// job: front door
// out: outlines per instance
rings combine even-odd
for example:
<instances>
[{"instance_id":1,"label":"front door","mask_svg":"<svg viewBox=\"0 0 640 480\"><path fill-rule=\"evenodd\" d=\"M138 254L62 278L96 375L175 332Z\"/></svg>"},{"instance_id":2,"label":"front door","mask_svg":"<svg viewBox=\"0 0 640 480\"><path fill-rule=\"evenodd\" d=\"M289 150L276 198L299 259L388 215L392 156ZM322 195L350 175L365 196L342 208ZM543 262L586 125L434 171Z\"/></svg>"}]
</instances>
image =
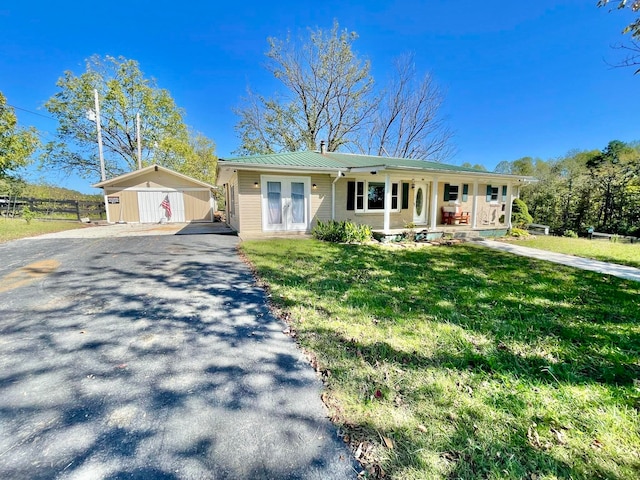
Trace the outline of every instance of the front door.
<instances>
[{"instance_id":1,"label":"front door","mask_svg":"<svg viewBox=\"0 0 640 480\"><path fill-rule=\"evenodd\" d=\"M413 223L418 224L425 224L427 217L427 185L423 183L416 183L414 190L414 200Z\"/></svg>"},{"instance_id":2,"label":"front door","mask_svg":"<svg viewBox=\"0 0 640 480\"><path fill-rule=\"evenodd\" d=\"M307 231L309 226L310 206L309 196L310 188L310 177L291 177L261 176L263 231Z\"/></svg>"}]
</instances>

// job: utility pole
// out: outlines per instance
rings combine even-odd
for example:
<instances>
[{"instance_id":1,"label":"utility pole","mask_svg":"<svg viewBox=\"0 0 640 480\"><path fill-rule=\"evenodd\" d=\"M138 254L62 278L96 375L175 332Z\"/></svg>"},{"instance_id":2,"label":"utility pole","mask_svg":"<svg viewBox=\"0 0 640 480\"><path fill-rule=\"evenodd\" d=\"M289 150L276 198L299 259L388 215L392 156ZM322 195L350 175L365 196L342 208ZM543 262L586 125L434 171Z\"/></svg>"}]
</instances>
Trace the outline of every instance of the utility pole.
<instances>
[{"instance_id":1,"label":"utility pole","mask_svg":"<svg viewBox=\"0 0 640 480\"><path fill-rule=\"evenodd\" d=\"M142 149L141 149L140 120L140 116L139 111L136 115L137 142L138 164L138 170L142 169L141 155Z\"/></svg>"},{"instance_id":2,"label":"utility pole","mask_svg":"<svg viewBox=\"0 0 640 480\"><path fill-rule=\"evenodd\" d=\"M105 173L105 167L103 154L103 150L101 130L101 125L99 105L98 91L94 88L95 108L95 120L97 128L98 146L100 163L101 173L101 181L105 181L106 178Z\"/></svg>"}]
</instances>

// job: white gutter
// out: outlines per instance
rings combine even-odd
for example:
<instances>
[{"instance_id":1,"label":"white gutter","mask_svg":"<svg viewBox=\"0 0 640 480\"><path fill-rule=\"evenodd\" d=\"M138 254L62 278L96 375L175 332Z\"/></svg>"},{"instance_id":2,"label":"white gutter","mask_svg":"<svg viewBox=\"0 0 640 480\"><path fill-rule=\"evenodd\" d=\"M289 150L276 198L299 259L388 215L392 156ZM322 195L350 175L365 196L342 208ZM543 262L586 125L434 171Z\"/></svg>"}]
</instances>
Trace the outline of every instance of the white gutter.
<instances>
[{"instance_id":1,"label":"white gutter","mask_svg":"<svg viewBox=\"0 0 640 480\"><path fill-rule=\"evenodd\" d=\"M335 185L338 180L345 175L344 174L341 170L338 170L337 175L335 179L332 183L332 217L331 215L332 220L335 220L335 203L336 205L335 198Z\"/></svg>"}]
</instances>

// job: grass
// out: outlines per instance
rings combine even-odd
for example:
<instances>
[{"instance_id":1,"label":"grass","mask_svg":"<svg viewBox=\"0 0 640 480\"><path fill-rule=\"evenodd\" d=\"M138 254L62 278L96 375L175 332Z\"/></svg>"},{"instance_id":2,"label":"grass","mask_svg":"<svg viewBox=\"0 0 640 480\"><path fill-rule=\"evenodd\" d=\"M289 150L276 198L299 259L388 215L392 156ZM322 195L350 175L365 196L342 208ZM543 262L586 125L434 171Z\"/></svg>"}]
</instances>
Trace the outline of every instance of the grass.
<instances>
[{"instance_id":1,"label":"grass","mask_svg":"<svg viewBox=\"0 0 640 480\"><path fill-rule=\"evenodd\" d=\"M21 238L30 237L42 234L84 227L79 222L55 221L47 222L49 221L32 220L29 224L22 219L16 219L2 218L0 221L0 243Z\"/></svg>"},{"instance_id":2,"label":"grass","mask_svg":"<svg viewBox=\"0 0 640 480\"><path fill-rule=\"evenodd\" d=\"M309 240L246 241L241 247L270 291L275 307L288 322L325 381L323 397L333 420L338 424L371 478L416 479L475 478L583 479L600 478L623 479L640 478L640 326L640 284L498 252L470 244L397 250L371 245L338 245Z\"/></svg>"},{"instance_id":3,"label":"grass","mask_svg":"<svg viewBox=\"0 0 640 480\"><path fill-rule=\"evenodd\" d=\"M590 258L602 261L640 268L640 243L631 244L629 243L619 243L602 240L591 240L580 238L573 238L550 236L538 236L534 238L521 238L522 245L530 247L559 253L570 254L582 257Z\"/></svg>"}]
</instances>

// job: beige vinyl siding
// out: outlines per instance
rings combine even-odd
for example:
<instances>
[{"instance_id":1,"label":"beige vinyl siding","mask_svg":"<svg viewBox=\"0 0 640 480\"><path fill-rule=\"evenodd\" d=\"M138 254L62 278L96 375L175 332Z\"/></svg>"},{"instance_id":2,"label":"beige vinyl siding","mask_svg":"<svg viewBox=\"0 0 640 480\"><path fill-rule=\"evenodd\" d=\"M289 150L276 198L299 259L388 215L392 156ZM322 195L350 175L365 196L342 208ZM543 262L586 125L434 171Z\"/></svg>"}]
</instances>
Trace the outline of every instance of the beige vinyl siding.
<instances>
[{"instance_id":1,"label":"beige vinyl siding","mask_svg":"<svg viewBox=\"0 0 640 480\"><path fill-rule=\"evenodd\" d=\"M501 216L504 215L506 209L505 204L502 200L502 183L491 183L491 185L498 188L498 198L497 202L487 202L486 197L487 183L478 185L478 201L477 224L478 226L499 225L504 225L500 221Z\"/></svg>"},{"instance_id":2,"label":"beige vinyl siding","mask_svg":"<svg viewBox=\"0 0 640 480\"><path fill-rule=\"evenodd\" d=\"M141 176L129 179L124 179L120 182L118 182L118 187L123 188L141 188L160 189L169 188L178 190L182 188L202 188L202 185L177 176L164 171L158 170L160 171L150 171Z\"/></svg>"},{"instance_id":3,"label":"beige vinyl siding","mask_svg":"<svg viewBox=\"0 0 640 480\"><path fill-rule=\"evenodd\" d=\"M109 197L119 197L121 203L117 204L107 204L107 208L109 209L109 220L114 223L121 221L134 223L139 222L139 212L137 191L120 190L121 191L110 191L105 194Z\"/></svg>"},{"instance_id":4,"label":"beige vinyl siding","mask_svg":"<svg viewBox=\"0 0 640 480\"><path fill-rule=\"evenodd\" d=\"M331 211L332 191L331 184L334 179L328 175L311 175L311 185L312 185L310 194L311 212L311 229L315 226L318 220L326 221L331 219ZM313 188L313 184L316 184L316 189Z\"/></svg>"},{"instance_id":5,"label":"beige vinyl siding","mask_svg":"<svg viewBox=\"0 0 640 480\"><path fill-rule=\"evenodd\" d=\"M242 234L261 232L262 228L261 198L260 177L260 172L255 172L239 171L237 176L238 180L238 199L237 208L239 215L239 230ZM256 181L258 184L257 188L255 185Z\"/></svg>"},{"instance_id":6,"label":"beige vinyl siding","mask_svg":"<svg viewBox=\"0 0 640 480\"><path fill-rule=\"evenodd\" d=\"M240 226L239 205L238 182L238 176L234 175L230 180L227 186L227 194L229 197L229 204L226 205L227 218L227 222L234 230L239 231ZM234 205L234 211L232 214L230 207L232 201ZM234 198L230 198L232 194Z\"/></svg>"},{"instance_id":7,"label":"beige vinyl siding","mask_svg":"<svg viewBox=\"0 0 640 480\"><path fill-rule=\"evenodd\" d=\"M183 192L183 197L185 212L185 219L188 221L212 222L212 215L210 197L210 193L207 189L206 191L187 191Z\"/></svg>"},{"instance_id":8,"label":"beige vinyl siding","mask_svg":"<svg viewBox=\"0 0 640 480\"><path fill-rule=\"evenodd\" d=\"M346 210L347 202L347 185L349 181L361 181L364 179L342 178L336 184L336 221L350 220L355 223L368 225L374 229L382 229L384 226L384 215L382 211L364 213ZM413 220L413 192L410 188L409 195L409 202L408 209L401 209L400 212L391 212L390 217L390 228L394 229L403 228ZM402 183L411 183L410 180L391 179L393 183L398 183L399 193L398 201L401 206L402 203Z\"/></svg>"},{"instance_id":9,"label":"beige vinyl siding","mask_svg":"<svg viewBox=\"0 0 640 480\"><path fill-rule=\"evenodd\" d=\"M239 231L244 234L254 234L262 232L262 217L261 176L264 172L248 171L241 171L237 173L238 185L238 200L237 207L239 211ZM310 195L310 230L316 224L318 219L325 220L331 219L331 183L333 179L328 175L317 174L311 175L295 174L297 175L275 174L284 179L288 177L309 177L311 186ZM316 184L316 188L313 188L312 184ZM279 232L284 235L288 232ZM254 186L257 181L258 187Z\"/></svg>"}]
</instances>

